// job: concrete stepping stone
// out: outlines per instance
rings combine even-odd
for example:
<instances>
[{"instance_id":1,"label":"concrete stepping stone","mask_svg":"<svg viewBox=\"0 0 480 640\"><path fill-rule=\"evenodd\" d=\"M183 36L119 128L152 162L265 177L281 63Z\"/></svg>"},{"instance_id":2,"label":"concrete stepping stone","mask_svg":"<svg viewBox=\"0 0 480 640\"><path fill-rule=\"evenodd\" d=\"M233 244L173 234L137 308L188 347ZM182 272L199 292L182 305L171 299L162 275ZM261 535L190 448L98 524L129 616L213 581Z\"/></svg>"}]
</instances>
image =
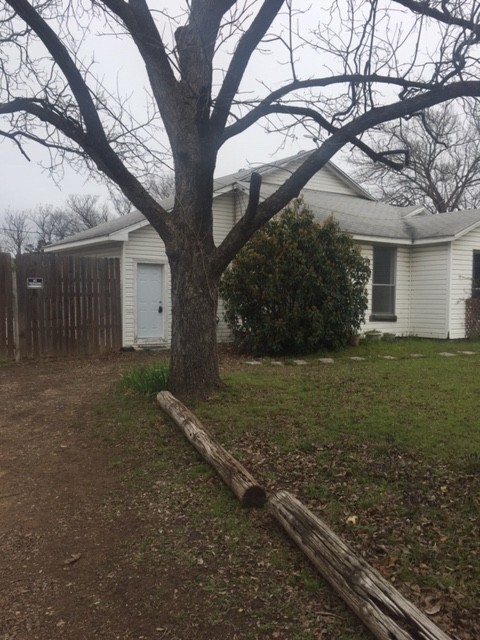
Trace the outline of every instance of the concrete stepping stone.
<instances>
[{"instance_id":1,"label":"concrete stepping stone","mask_svg":"<svg viewBox=\"0 0 480 640\"><path fill-rule=\"evenodd\" d=\"M477 353L474 351L461 351L457 352L465 355L474 355Z\"/></svg>"},{"instance_id":2,"label":"concrete stepping stone","mask_svg":"<svg viewBox=\"0 0 480 640\"><path fill-rule=\"evenodd\" d=\"M334 359L332 358L319 358L319 362L323 363L324 364L334 364Z\"/></svg>"},{"instance_id":3,"label":"concrete stepping stone","mask_svg":"<svg viewBox=\"0 0 480 640\"><path fill-rule=\"evenodd\" d=\"M284 366L284 363L280 361L271 361L270 363L271 365L280 366Z\"/></svg>"},{"instance_id":4,"label":"concrete stepping stone","mask_svg":"<svg viewBox=\"0 0 480 640\"><path fill-rule=\"evenodd\" d=\"M303 360L293 360L293 362L295 365L299 365L299 366L308 364L307 363L307 361Z\"/></svg>"},{"instance_id":5,"label":"concrete stepping stone","mask_svg":"<svg viewBox=\"0 0 480 640\"><path fill-rule=\"evenodd\" d=\"M410 354L410 357L415 358L420 358L424 357L424 354L417 353L414 353Z\"/></svg>"},{"instance_id":6,"label":"concrete stepping stone","mask_svg":"<svg viewBox=\"0 0 480 640\"><path fill-rule=\"evenodd\" d=\"M455 353L447 352L439 352L438 356L439 355L443 357L455 357L456 355Z\"/></svg>"},{"instance_id":7,"label":"concrete stepping stone","mask_svg":"<svg viewBox=\"0 0 480 640\"><path fill-rule=\"evenodd\" d=\"M379 356L383 359L388 360L397 360L397 357L396 357L389 355L388 355Z\"/></svg>"},{"instance_id":8,"label":"concrete stepping stone","mask_svg":"<svg viewBox=\"0 0 480 640\"><path fill-rule=\"evenodd\" d=\"M252 365L252 366L257 365L259 365L264 364L260 361L246 361L245 364Z\"/></svg>"},{"instance_id":9,"label":"concrete stepping stone","mask_svg":"<svg viewBox=\"0 0 480 640\"><path fill-rule=\"evenodd\" d=\"M366 359L365 357L355 356L351 357L350 356L350 360L355 361L365 361Z\"/></svg>"}]
</instances>

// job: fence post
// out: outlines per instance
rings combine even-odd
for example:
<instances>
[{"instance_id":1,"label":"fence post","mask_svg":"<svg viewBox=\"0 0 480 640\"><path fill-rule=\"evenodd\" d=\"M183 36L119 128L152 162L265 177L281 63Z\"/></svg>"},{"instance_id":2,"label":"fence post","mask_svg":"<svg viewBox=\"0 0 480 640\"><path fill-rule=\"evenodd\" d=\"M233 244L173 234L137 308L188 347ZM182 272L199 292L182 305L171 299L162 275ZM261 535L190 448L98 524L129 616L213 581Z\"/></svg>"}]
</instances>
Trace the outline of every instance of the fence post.
<instances>
[{"instance_id":1,"label":"fence post","mask_svg":"<svg viewBox=\"0 0 480 640\"><path fill-rule=\"evenodd\" d=\"M18 363L21 357L21 354L19 332L19 311L18 302L17 279L16 260L12 258L12 268L11 272L12 280L12 303L13 325L14 349L15 359Z\"/></svg>"}]
</instances>

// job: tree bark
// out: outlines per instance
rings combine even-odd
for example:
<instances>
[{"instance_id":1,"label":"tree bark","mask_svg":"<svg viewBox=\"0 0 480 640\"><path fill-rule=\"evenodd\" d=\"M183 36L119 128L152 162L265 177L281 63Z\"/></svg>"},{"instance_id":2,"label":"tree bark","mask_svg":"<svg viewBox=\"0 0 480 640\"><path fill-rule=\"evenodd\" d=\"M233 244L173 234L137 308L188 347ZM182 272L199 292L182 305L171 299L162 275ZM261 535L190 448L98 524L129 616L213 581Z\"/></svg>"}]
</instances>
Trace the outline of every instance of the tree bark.
<instances>
[{"instance_id":1,"label":"tree bark","mask_svg":"<svg viewBox=\"0 0 480 640\"><path fill-rule=\"evenodd\" d=\"M442 630L397 591L373 568L363 559L355 555L352 549L343 542L318 518L293 496L285 491L280 491L268 500L274 516L318 570L330 583L337 592L374 635L381 640L452 640Z\"/></svg>"},{"instance_id":2,"label":"tree bark","mask_svg":"<svg viewBox=\"0 0 480 640\"><path fill-rule=\"evenodd\" d=\"M219 371L217 337L218 278L211 276L208 264L208 258L199 243L193 241L182 250L169 254L171 272L172 326L170 371L168 386L169 390L183 399L194 397L206 397L221 386Z\"/></svg>"},{"instance_id":3,"label":"tree bark","mask_svg":"<svg viewBox=\"0 0 480 640\"><path fill-rule=\"evenodd\" d=\"M169 392L165 391L157 394L157 403L174 421L194 447L209 464L214 467L224 481L232 490L244 507L262 507L266 501L266 492L255 480L245 468L219 444L203 426L196 416L192 413Z\"/></svg>"}]
</instances>

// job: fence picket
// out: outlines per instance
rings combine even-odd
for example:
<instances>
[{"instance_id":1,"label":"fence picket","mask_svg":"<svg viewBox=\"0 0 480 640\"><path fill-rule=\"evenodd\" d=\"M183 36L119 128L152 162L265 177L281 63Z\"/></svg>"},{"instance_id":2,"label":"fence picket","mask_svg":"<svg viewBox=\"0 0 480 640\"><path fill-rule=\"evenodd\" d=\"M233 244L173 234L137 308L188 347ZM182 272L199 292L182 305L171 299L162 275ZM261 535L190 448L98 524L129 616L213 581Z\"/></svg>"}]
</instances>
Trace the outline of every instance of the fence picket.
<instances>
[{"instance_id":1,"label":"fence picket","mask_svg":"<svg viewBox=\"0 0 480 640\"><path fill-rule=\"evenodd\" d=\"M13 271L11 258L9 254L0 253L0 359L13 359L15 354L14 327L14 307L13 284Z\"/></svg>"}]
</instances>

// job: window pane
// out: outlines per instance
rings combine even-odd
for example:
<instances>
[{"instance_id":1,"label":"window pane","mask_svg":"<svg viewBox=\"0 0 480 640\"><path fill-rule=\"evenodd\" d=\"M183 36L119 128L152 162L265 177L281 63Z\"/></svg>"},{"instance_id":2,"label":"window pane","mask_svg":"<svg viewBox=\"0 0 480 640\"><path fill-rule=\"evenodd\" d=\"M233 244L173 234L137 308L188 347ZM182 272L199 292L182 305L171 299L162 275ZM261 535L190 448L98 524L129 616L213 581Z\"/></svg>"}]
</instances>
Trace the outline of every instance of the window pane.
<instances>
[{"instance_id":1,"label":"window pane","mask_svg":"<svg viewBox=\"0 0 480 640\"><path fill-rule=\"evenodd\" d=\"M372 312L379 314L394 314L395 308L395 287L392 285L373 285L372 290Z\"/></svg>"},{"instance_id":2,"label":"window pane","mask_svg":"<svg viewBox=\"0 0 480 640\"><path fill-rule=\"evenodd\" d=\"M373 284L394 284L394 256L395 248L389 247L383 247L374 247L373 254Z\"/></svg>"}]
</instances>

